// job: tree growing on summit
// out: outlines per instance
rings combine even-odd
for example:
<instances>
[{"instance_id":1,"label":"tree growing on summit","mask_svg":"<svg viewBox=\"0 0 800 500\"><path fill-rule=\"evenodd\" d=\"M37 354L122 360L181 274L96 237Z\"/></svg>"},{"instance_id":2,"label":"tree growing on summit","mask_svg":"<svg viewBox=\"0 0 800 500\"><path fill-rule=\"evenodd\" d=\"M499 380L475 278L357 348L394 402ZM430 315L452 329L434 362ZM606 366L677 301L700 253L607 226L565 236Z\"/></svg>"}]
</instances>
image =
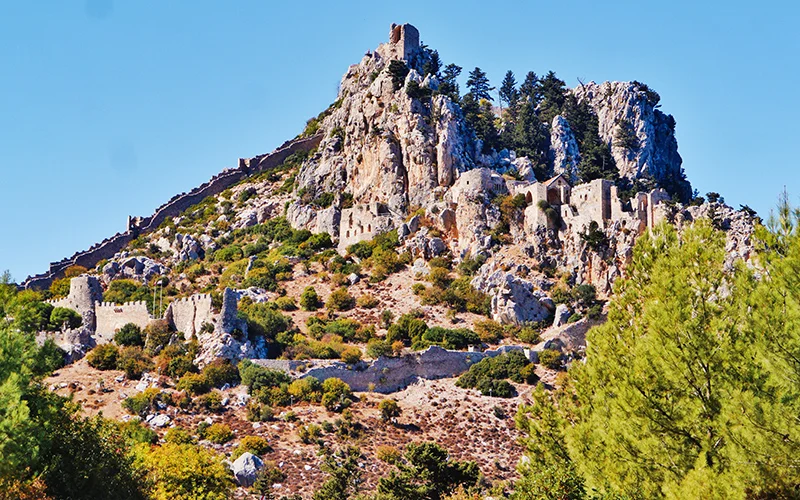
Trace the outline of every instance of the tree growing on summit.
<instances>
[{"instance_id":1,"label":"tree growing on summit","mask_svg":"<svg viewBox=\"0 0 800 500\"><path fill-rule=\"evenodd\" d=\"M429 75L436 76L438 79L441 67L441 63L438 51L434 50L429 52L429 59L424 63L423 68L423 75Z\"/></svg>"},{"instance_id":2,"label":"tree growing on summit","mask_svg":"<svg viewBox=\"0 0 800 500\"><path fill-rule=\"evenodd\" d=\"M502 82L499 93L501 104L504 102L508 105L509 109L515 108L519 95L519 93L516 87L516 80L512 71L508 70Z\"/></svg>"},{"instance_id":3,"label":"tree growing on summit","mask_svg":"<svg viewBox=\"0 0 800 500\"><path fill-rule=\"evenodd\" d=\"M532 102L534 106L538 105L541 99L541 91L538 77L535 72L529 71L526 75L525 79L521 85L519 91L520 98L528 100Z\"/></svg>"},{"instance_id":4,"label":"tree growing on summit","mask_svg":"<svg viewBox=\"0 0 800 500\"><path fill-rule=\"evenodd\" d=\"M485 72L478 67L477 67L472 71L470 72L469 77L466 83L470 93L475 101L480 101L481 99L485 99L489 101L494 101L490 93L495 88L490 86L488 78Z\"/></svg>"},{"instance_id":5,"label":"tree growing on summit","mask_svg":"<svg viewBox=\"0 0 800 500\"><path fill-rule=\"evenodd\" d=\"M553 71L549 71L545 77L540 80L538 87L542 97L541 99L539 112L541 120L547 124L551 123L553 118L561 112L566 100L566 85L564 81L559 79Z\"/></svg>"},{"instance_id":6,"label":"tree growing on summit","mask_svg":"<svg viewBox=\"0 0 800 500\"><path fill-rule=\"evenodd\" d=\"M457 79L463 69L461 67L451 63L444 67L441 79L438 92L443 95L448 96L452 101L457 102L460 98L460 91Z\"/></svg>"}]
</instances>

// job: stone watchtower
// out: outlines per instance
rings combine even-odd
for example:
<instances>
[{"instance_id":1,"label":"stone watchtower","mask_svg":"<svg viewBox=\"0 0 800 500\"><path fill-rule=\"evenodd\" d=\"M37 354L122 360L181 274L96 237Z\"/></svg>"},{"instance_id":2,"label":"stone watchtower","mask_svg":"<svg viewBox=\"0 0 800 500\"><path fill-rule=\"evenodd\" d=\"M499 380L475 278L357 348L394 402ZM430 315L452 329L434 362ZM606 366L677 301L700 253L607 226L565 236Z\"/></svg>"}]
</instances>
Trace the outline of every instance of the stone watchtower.
<instances>
[{"instance_id":1,"label":"stone watchtower","mask_svg":"<svg viewBox=\"0 0 800 500\"><path fill-rule=\"evenodd\" d=\"M408 61L418 53L420 48L420 39L419 32L412 24L404 24L400 25L392 24L390 30L390 34L389 39L392 50L396 58Z\"/></svg>"}]
</instances>

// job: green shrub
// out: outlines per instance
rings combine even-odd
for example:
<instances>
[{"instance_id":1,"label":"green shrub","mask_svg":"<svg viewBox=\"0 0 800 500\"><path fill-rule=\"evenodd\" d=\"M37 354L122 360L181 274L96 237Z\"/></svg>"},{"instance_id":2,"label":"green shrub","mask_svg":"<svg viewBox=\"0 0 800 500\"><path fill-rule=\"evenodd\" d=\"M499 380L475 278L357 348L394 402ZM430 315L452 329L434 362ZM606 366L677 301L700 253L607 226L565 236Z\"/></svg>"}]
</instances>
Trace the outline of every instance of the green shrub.
<instances>
[{"instance_id":1,"label":"green shrub","mask_svg":"<svg viewBox=\"0 0 800 500\"><path fill-rule=\"evenodd\" d=\"M53 339L48 338L36 352L36 358L34 372L37 375L47 376L64 366L67 354L64 350L57 345Z\"/></svg>"},{"instance_id":2,"label":"green shrub","mask_svg":"<svg viewBox=\"0 0 800 500\"><path fill-rule=\"evenodd\" d=\"M223 411L224 407L222 403L223 397L219 391L212 391L198 397L193 400L192 404L198 409L216 413Z\"/></svg>"},{"instance_id":3,"label":"green shrub","mask_svg":"<svg viewBox=\"0 0 800 500\"><path fill-rule=\"evenodd\" d=\"M494 397L509 398L513 397L517 395L516 391L512 385L506 380L497 380L486 378L482 378L475 387L483 394L481 395Z\"/></svg>"},{"instance_id":4,"label":"green shrub","mask_svg":"<svg viewBox=\"0 0 800 500\"><path fill-rule=\"evenodd\" d=\"M266 438L258 436L245 436L240 441L238 445L232 453L231 460L235 460L244 453L247 452L260 456L270 452L272 448Z\"/></svg>"},{"instance_id":5,"label":"green shrub","mask_svg":"<svg viewBox=\"0 0 800 500\"><path fill-rule=\"evenodd\" d=\"M248 386L248 391L251 395L262 388L271 388L290 383L291 379L287 374L281 371L266 369L246 359L240 362L238 366L240 376L242 384Z\"/></svg>"},{"instance_id":6,"label":"green shrub","mask_svg":"<svg viewBox=\"0 0 800 500\"><path fill-rule=\"evenodd\" d=\"M125 372L127 379L136 380L140 379L144 372L152 370L154 367L152 360L146 355L140 346L130 346L120 349L117 360L117 367Z\"/></svg>"},{"instance_id":7,"label":"green shrub","mask_svg":"<svg viewBox=\"0 0 800 500\"><path fill-rule=\"evenodd\" d=\"M131 445L134 445L139 443L154 444L158 442L158 435L155 431L145 426L141 421L131 420L127 422L116 422L118 426L120 434L124 437L125 441Z\"/></svg>"},{"instance_id":8,"label":"green shrub","mask_svg":"<svg viewBox=\"0 0 800 500\"><path fill-rule=\"evenodd\" d=\"M559 351L552 349L543 349L539 354L539 363L546 367L554 370L558 370L563 367L562 362L562 355Z\"/></svg>"},{"instance_id":9,"label":"green shrub","mask_svg":"<svg viewBox=\"0 0 800 500\"><path fill-rule=\"evenodd\" d=\"M356 305L361 308L369 309L373 309L379 305L379 301L374 295L368 294L364 294L359 296L356 302Z\"/></svg>"},{"instance_id":10,"label":"green shrub","mask_svg":"<svg viewBox=\"0 0 800 500\"><path fill-rule=\"evenodd\" d=\"M311 423L311 424L304 425L298 429L298 436L304 444L309 444L313 443L317 441L321 435L321 427L315 424Z\"/></svg>"},{"instance_id":11,"label":"green shrub","mask_svg":"<svg viewBox=\"0 0 800 500\"><path fill-rule=\"evenodd\" d=\"M451 282L450 274L448 269L440 267L432 267L428 275L426 276L426 280L436 287L443 289L448 287Z\"/></svg>"},{"instance_id":12,"label":"green shrub","mask_svg":"<svg viewBox=\"0 0 800 500\"><path fill-rule=\"evenodd\" d=\"M122 403L122 407L130 413L134 415L143 416L158 409L157 402L163 402L163 397L161 392L156 388L149 388L136 395L126 398Z\"/></svg>"},{"instance_id":13,"label":"green shrub","mask_svg":"<svg viewBox=\"0 0 800 500\"><path fill-rule=\"evenodd\" d=\"M439 345L446 349L463 349L470 345L479 345L481 340L476 333L471 330L465 328L455 329L448 329L436 326L429 329L421 336L422 340L417 347L421 349L434 344Z\"/></svg>"},{"instance_id":14,"label":"green shrub","mask_svg":"<svg viewBox=\"0 0 800 500\"><path fill-rule=\"evenodd\" d=\"M209 386L219 388L226 384L233 385L237 384L240 380L238 368L226 359L216 359L204 367L202 374Z\"/></svg>"},{"instance_id":15,"label":"green shrub","mask_svg":"<svg viewBox=\"0 0 800 500\"><path fill-rule=\"evenodd\" d=\"M303 310L308 311L314 311L318 309L321 305L320 300L314 287L310 286L305 288L300 297L300 306Z\"/></svg>"},{"instance_id":16,"label":"green shrub","mask_svg":"<svg viewBox=\"0 0 800 500\"><path fill-rule=\"evenodd\" d=\"M384 340L375 338L368 341L367 346L366 353L368 357L375 359L379 358L381 356L391 356L392 352L391 344Z\"/></svg>"},{"instance_id":17,"label":"green shrub","mask_svg":"<svg viewBox=\"0 0 800 500\"><path fill-rule=\"evenodd\" d=\"M71 329L78 328L82 323L82 316L72 309L60 307L54 307L50 314L49 326L52 330Z\"/></svg>"},{"instance_id":18,"label":"green shrub","mask_svg":"<svg viewBox=\"0 0 800 500\"><path fill-rule=\"evenodd\" d=\"M344 311L352 309L355 305L355 300L346 288L342 287L332 292L326 303L326 308L331 311Z\"/></svg>"},{"instance_id":19,"label":"green shrub","mask_svg":"<svg viewBox=\"0 0 800 500\"><path fill-rule=\"evenodd\" d=\"M379 403L378 407L381 413L381 419L384 421L390 421L391 419L399 417L401 413L401 410L396 400L392 399L384 399Z\"/></svg>"},{"instance_id":20,"label":"green shrub","mask_svg":"<svg viewBox=\"0 0 800 500\"><path fill-rule=\"evenodd\" d=\"M534 383L538 380L532 372L532 365L521 351L513 351L508 353L486 358L471 366L469 370L460 376L456 383L457 387L468 388L478 388L483 394L499 397L510 397L516 394L512 386L506 382L505 384L498 382L505 382L506 378L518 383Z\"/></svg>"},{"instance_id":21,"label":"green shrub","mask_svg":"<svg viewBox=\"0 0 800 500\"><path fill-rule=\"evenodd\" d=\"M341 411L349 406L351 403L352 392L348 384L337 378L327 378L322 384L323 395L322 403L328 411Z\"/></svg>"},{"instance_id":22,"label":"green shrub","mask_svg":"<svg viewBox=\"0 0 800 500\"><path fill-rule=\"evenodd\" d=\"M101 370L111 370L117 368L117 361L119 354L119 350L117 346L113 344L101 344L92 349L87 356L87 363L94 368Z\"/></svg>"},{"instance_id":23,"label":"green shrub","mask_svg":"<svg viewBox=\"0 0 800 500\"><path fill-rule=\"evenodd\" d=\"M474 325L476 332L480 338L481 341L489 343L497 343L503 336L503 327L497 322L488 318L487 320L476 321Z\"/></svg>"},{"instance_id":24,"label":"green shrub","mask_svg":"<svg viewBox=\"0 0 800 500\"><path fill-rule=\"evenodd\" d=\"M144 346L144 340L141 329L136 325L132 323L127 323L117 331L114 337L114 341L119 345L124 346Z\"/></svg>"},{"instance_id":25,"label":"green shrub","mask_svg":"<svg viewBox=\"0 0 800 500\"><path fill-rule=\"evenodd\" d=\"M264 422L271 421L274 417L274 412L271 407L255 400L250 399L246 407L246 419L252 422Z\"/></svg>"},{"instance_id":26,"label":"green shrub","mask_svg":"<svg viewBox=\"0 0 800 500\"><path fill-rule=\"evenodd\" d=\"M426 286L422 283L414 283L412 286L412 293L415 295L420 295L424 293L426 289Z\"/></svg>"},{"instance_id":27,"label":"green shrub","mask_svg":"<svg viewBox=\"0 0 800 500\"><path fill-rule=\"evenodd\" d=\"M362 353L360 349L354 346L351 346L344 349L341 353L341 358L344 363L351 365L355 364L361 361Z\"/></svg>"},{"instance_id":28,"label":"green shrub","mask_svg":"<svg viewBox=\"0 0 800 500\"><path fill-rule=\"evenodd\" d=\"M191 373L187 373L181 377L176 385L176 390L184 391L188 394L194 396L206 393L211 389L208 382L204 376L200 374Z\"/></svg>"},{"instance_id":29,"label":"green shrub","mask_svg":"<svg viewBox=\"0 0 800 500\"><path fill-rule=\"evenodd\" d=\"M231 429L228 425L221 423L216 423L211 425L204 431L204 438L216 444L223 444L233 439L234 435Z\"/></svg>"},{"instance_id":30,"label":"green shrub","mask_svg":"<svg viewBox=\"0 0 800 500\"><path fill-rule=\"evenodd\" d=\"M241 247L237 245L232 245L222 248L214 252L214 262L233 262L241 259L244 255L243 251Z\"/></svg>"},{"instance_id":31,"label":"green shrub","mask_svg":"<svg viewBox=\"0 0 800 500\"><path fill-rule=\"evenodd\" d=\"M419 340L428 329L427 324L412 313L406 313L399 318L397 322L391 325L388 329L386 339L389 343L400 341L406 344Z\"/></svg>"},{"instance_id":32,"label":"green shrub","mask_svg":"<svg viewBox=\"0 0 800 500\"><path fill-rule=\"evenodd\" d=\"M193 499L202 500L220 500L229 498L234 486L230 478L230 471L223 462L223 457L203 447L186 444L167 443L161 446L151 446L139 445L133 450L137 462L145 473L143 480L148 487L151 498L183 500Z\"/></svg>"},{"instance_id":33,"label":"green shrub","mask_svg":"<svg viewBox=\"0 0 800 500\"><path fill-rule=\"evenodd\" d=\"M164 438L167 443L180 444L195 444L195 440L193 436L186 430L180 427L173 427L168 429L164 437Z\"/></svg>"},{"instance_id":34,"label":"green shrub","mask_svg":"<svg viewBox=\"0 0 800 500\"><path fill-rule=\"evenodd\" d=\"M297 305L295 299L287 296L279 297L273 301L277 307L283 311L292 311L297 310Z\"/></svg>"},{"instance_id":35,"label":"green shrub","mask_svg":"<svg viewBox=\"0 0 800 500\"><path fill-rule=\"evenodd\" d=\"M166 320L158 320L150 323L144 330L146 340L145 341L145 350L152 356L158 354L169 342L172 336L172 332L170 332L169 325Z\"/></svg>"},{"instance_id":36,"label":"green shrub","mask_svg":"<svg viewBox=\"0 0 800 500\"><path fill-rule=\"evenodd\" d=\"M288 387L289 394L295 398L295 401L306 401L310 402L319 401L321 397L321 385L318 379L311 377L305 377L293 381Z\"/></svg>"},{"instance_id":37,"label":"green shrub","mask_svg":"<svg viewBox=\"0 0 800 500\"><path fill-rule=\"evenodd\" d=\"M291 318L276 311L268 304L260 303L254 303L242 308L242 312L246 315L247 319L249 336L253 337L262 336L266 339L273 340L280 333L290 329L292 325Z\"/></svg>"}]
</instances>

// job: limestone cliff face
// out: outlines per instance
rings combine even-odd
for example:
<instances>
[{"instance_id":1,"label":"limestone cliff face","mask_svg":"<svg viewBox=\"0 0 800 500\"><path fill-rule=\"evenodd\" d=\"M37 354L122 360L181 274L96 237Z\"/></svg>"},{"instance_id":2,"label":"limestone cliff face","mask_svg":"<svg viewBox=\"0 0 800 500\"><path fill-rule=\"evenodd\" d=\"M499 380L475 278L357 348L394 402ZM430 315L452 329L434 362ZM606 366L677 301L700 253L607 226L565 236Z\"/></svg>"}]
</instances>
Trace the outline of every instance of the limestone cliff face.
<instances>
[{"instance_id":1,"label":"limestone cliff face","mask_svg":"<svg viewBox=\"0 0 800 500\"><path fill-rule=\"evenodd\" d=\"M597 115L599 123L599 133L602 140L609 145L621 177L633 181L650 177L661 187L680 194L681 198L688 199L691 189L683 174L681 166L682 160L677 150L677 142L674 134L675 120L671 115L667 115L656 108L660 96L639 82L605 82L601 84L591 82L571 90L578 100L587 102Z\"/></svg>"},{"instance_id":2,"label":"limestone cliff face","mask_svg":"<svg viewBox=\"0 0 800 500\"><path fill-rule=\"evenodd\" d=\"M569 180L574 183L578 181L578 165L580 162L580 154L578 144L567 120L562 115L556 115L553 119L551 127L550 149L551 157L553 164L553 171L555 175L562 174L566 175Z\"/></svg>"},{"instance_id":3,"label":"limestone cliff face","mask_svg":"<svg viewBox=\"0 0 800 500\"><path fill-rule=\"evenodd\" d=\"M297 178L301 189L316 195L325 192L346 192L352 194L355 203L381 202L387 205L390 211L403 213L410 207L427 206L464 171L473 167L475 155L472 136L465 124L459 107L442 94L429 99L412 98L405 91L407 83L414 80L424 89L436 89L436 79L420 77L426 54L419 46L416 29L408 25L392 27L390 42L382 45L374 52L367 53L359 64L350 67L342 80L337 100L321 123L320 131L324 136L317 155L304 165ZM405 80L396 85L389 70L391 61L401 61L409 70Z\"/></svg>"}]
</instances>

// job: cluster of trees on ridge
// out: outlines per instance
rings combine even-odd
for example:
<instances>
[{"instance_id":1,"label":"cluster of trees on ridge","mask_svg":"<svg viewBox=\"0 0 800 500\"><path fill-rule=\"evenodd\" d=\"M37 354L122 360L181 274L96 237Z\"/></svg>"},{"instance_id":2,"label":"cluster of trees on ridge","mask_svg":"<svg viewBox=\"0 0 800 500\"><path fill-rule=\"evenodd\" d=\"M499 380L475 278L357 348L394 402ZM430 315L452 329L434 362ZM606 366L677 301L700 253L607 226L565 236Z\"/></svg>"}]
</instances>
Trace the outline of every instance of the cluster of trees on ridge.
<instances>
[{"instance_id":1,"label":"cluster of trees on ridge","mask_svg":"<svg viewBox=\"0 0 800 500\"><path fill-rule=\"evenodd\" d=\"M532 71L527 72L521 84L511 70L507 71L499 88L493 87L484 71L478 66L468 73L467 92L462 95L457 81L464 68L452 63L443 66L438 52L422 45L427 54L422 74L435 76L440 81L438 90L421 89L414 81L405 90L413 98L425 99L437 94L445 95L461 106L466 120L483 144L483 154L506 149L516 151L518 156L526 156L532 161L537 180L544 180L552 171L552 161L549 156L551 122L557 114L566 118L578 144L581 160L578 166L578 176L581 183L601 178L615 181L623 191L622 196L656 186L654 179L642 179L632 183L620 178L610 148L599 136L598 117L585 101L579 101L552 70L541 76ZM624 121L618 124L614 137L614 144L635 151L640 146L631 125ZM409 69L400 61L391 61L389 69L398 90ZM681 179L665 180L663 187L672 194L680 196L680 184L686 179L681 172ZM660 95L642 83L635 82L655 107L660 100ZM494 108L494 90L498 90L500 112ZM670 115L670 123L674 130L675 121Z\"/></svg>"}]
</instances>

